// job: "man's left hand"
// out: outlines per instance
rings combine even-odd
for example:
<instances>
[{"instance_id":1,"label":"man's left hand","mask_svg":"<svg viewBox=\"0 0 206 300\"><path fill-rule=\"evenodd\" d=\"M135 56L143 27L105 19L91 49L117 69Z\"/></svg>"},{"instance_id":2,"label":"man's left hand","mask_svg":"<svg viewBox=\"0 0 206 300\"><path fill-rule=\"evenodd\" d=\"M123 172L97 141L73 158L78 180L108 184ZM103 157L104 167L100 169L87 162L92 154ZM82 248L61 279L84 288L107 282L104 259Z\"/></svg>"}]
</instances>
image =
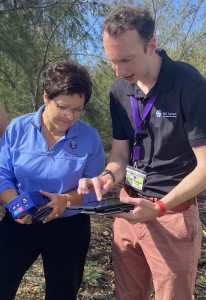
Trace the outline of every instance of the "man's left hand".
<instances>
[{"instance_id":1,"label":"man's left hand","mask_svg":"<svg viewBox=\"0 0 206 300\"><path fill-rule=\"evenodd\" d=\"M143 198L134 198L129 196L124 189L121 189L120 196L120 201L126 203L135 205L134 209L128 212L116 213L118 214L113 215L114 217L123 218L127 220L131 223L140 223L155 219L155 218L159 216L160 211L159 206L155 203L150 202L150 201Z\"/></svg>"}]
</instances>

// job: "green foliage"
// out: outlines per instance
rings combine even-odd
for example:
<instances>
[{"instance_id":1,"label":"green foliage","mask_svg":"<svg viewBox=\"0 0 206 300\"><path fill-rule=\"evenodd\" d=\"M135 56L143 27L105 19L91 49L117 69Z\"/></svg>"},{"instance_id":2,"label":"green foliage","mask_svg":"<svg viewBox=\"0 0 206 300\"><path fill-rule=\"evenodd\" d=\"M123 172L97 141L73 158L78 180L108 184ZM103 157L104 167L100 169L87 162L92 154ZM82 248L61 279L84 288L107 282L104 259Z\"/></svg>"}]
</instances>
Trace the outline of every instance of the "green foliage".
<instances>
[{"instance_id":1,"label":"green foliage","mask_svg":"<svg viewBox=\"0 0 206 300\"><path fill-rule=\"evenodd\" d=\"M206 240L206 227L204 225L203 227L203 238L205 238Z\"/></svg>"},{"instance_id":2,"label":"green foliage","mask_svg":"<svg viewBox=\"0 0 206 300\"><path fill-rule=\"evenodd\" d=\"M199 262L200 266L203 262L204 265L206 261L206 227L203 223L202 225L202 229L203 227L202 234L202 239L201 252L201 256L199 260Z\"/></svg>"},{"instance_id":3,"label":"green foliage","mask_svg":"<svg viewBox=\"0 0 206 300\"><path fill-rule=\"evenodd\" d=\"M92 70L91 74L93 82L93 91L92 98L88 105L87 112L85 116L85 121L89 122L93 126L98 130L104 142L104 146L106 151L110 150L111 144L111 139L112 135L111 128L111 121L109 105L109 91L112 84L116 80L114 73L111 68L109 64L105 60L99 59L96 65Z\"/></svg>"},{"instance_id":4,"label":"green foliage","mask_svg":"<svg viewBox=\"0 0 206 300\"><path fill-rule=\"evenodd\" d=\"M198 68L202 74L206 75L204 60L205 62L205 55L206 31L206 19L205 15L206 7L206 1L204 0L195 1L187 0L172 1L164 0L142 0L138 1L127 1L136 5L141 5L148 8L154 17L156 22L156 35L159 48L164 48L173 59L178 60L182 60L192 64Z\"/></svg>"},{"instance_id":5,"label":"green foliage","mask_svg":"<svg viewBox=\"0 0 206 300\"><path fill-rule=\"evenodd\" d=\"M204 275L200 275L202 276L199 276L196 282L196 283L201 285L205 287L206 289L206 279Z\"/></svg>"},{"instance_id":6,"label":"green foliage","mask_svg":"<svg viewBox=\"0 0 206 300\"><path fill-rule=\"evenodd\" d=\"M9 110L11 117L38 109L42 102L41 79L41 71L50 63L57 60L72 58L76 59L79 54L86 53L86 48L96 48L100 38L100 35L94 25L96 21L100 18L106 6L105 1L100 1L62 0L58 1L52 0L39 0L33 1L18 0L14 1L4 1L0 3L0 16L1 20L0 35L0 98L0 102L4 103Z\"/></svg>"},{"instance_id":7,"label":"green foliage","mask_svg":"<svg viewBox=\"0 0 206 300\"><path fill-rule=\"evenodd\" d=\"M102 271L100 267L98 267L98 262L94 261L95 262L87 260L85 266L84 271L83 282L85 283L89 283L91 285L95 285L97 284L97 280L101 278L101 271Z\"/></svg>"}]
</instances>

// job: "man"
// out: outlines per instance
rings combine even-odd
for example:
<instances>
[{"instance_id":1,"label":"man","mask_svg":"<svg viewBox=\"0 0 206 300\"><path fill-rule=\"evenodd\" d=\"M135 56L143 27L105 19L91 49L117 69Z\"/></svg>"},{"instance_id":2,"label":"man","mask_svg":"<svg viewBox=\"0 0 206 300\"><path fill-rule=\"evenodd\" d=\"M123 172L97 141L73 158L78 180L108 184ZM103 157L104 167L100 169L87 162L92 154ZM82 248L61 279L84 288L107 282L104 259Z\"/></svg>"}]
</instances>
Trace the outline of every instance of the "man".
<instances>
[{"instance_id":1,"label":"man","mask_svg":"<svg viewBox=\"0 0 206 300\"><path fill-rule=\"evenodd\" d=\"M9 117L7 113L3 107L1 105L0 108L0 138L1 138L6 128L9 123Z\"/></svg>"},{"instance_id":2,"label":"man","mask_svg":"<svg viewBox=\"0 0 206 300\"><path fill-rule=\"evenodd\" d=\"M113 131L113 138L112 149L106 169L100 176L92 179L81 179L79 183L79 193L88 193L93 186L99 198L125 177L125 186L120 193L121 201L134 204L135 209L127 213L117 213L114 223L113 257L116 287L116 300L146 300L150 299L152 280L155 291L155 300L191 300L195 284L197 265L201 244L201 227L196 200L196 195L206 188L206 124L205 120L206 98L206 81L195 68L188 64L171 60L164 50L157 49L154 33L155 26L154 21L147 11L129 6L123 6L111 12L104 21L103 30L103 39L106 55L119 79L112 87L110 93L110 103Z\"/></svg>"}]
</instances>

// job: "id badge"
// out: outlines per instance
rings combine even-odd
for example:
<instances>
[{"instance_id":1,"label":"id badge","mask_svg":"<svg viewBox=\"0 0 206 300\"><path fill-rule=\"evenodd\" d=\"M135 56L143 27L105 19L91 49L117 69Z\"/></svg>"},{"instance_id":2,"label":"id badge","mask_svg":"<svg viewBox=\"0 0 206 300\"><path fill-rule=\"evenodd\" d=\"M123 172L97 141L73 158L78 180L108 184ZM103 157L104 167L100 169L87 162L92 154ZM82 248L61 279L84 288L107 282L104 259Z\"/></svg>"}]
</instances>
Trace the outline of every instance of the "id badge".
<instances>
[{"instance_id":1,"label":"id badge","mask_svg":"<svg viewBox=\"0 0 206 300\"><path fill-rule=\"evenodd\" d=\"M126 178L125 183L129 186L130 186L139 191L141 191L143 190L143 186L146 175L147 174L143 171L130 166L127 166L126 171Z\"/></svg>"}]
</instances>

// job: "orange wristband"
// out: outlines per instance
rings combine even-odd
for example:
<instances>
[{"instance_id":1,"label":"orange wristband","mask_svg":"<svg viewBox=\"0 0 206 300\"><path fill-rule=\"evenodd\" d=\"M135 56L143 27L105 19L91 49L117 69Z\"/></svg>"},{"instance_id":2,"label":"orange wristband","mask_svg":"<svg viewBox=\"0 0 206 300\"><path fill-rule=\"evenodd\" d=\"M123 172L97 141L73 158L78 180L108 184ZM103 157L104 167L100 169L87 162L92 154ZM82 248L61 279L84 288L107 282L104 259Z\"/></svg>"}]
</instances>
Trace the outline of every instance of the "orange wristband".
<instances>
[{"instance_id":1,"label":"orange wristband","mask_svg":"<svg viewBox=\"0 0 206 300\"><path fill-rule=\"evenodd\" d=\"M160 212L158 217L164 216L167 210L165 204L160 200L156 201L156 202L158 205L160 209Z\"/></svg>"}]
</instances>

